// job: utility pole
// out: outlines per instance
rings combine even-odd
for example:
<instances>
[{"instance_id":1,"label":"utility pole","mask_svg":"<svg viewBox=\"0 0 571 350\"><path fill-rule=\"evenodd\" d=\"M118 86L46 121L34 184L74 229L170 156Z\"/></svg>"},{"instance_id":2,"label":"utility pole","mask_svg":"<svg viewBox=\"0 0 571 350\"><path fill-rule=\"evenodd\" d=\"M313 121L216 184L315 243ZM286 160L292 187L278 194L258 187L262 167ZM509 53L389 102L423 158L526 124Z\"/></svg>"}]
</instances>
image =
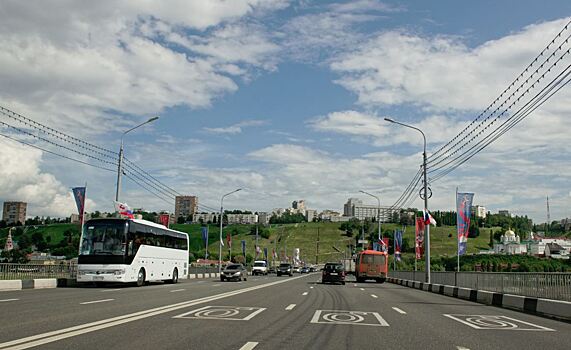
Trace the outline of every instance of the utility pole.
<instances>
[{"instance_id":1,"label":"utility pole","mask_svg":"<svg viewBox=\"0 0 571 350\"><path fill-rule=\"evenodd\" d=\"M316 266L318 264L319 248L319 236L320 232L319 231L319 226L317 229L317 234L316 249L316 253L315 262Z\"/></svg>"}]
</instances>

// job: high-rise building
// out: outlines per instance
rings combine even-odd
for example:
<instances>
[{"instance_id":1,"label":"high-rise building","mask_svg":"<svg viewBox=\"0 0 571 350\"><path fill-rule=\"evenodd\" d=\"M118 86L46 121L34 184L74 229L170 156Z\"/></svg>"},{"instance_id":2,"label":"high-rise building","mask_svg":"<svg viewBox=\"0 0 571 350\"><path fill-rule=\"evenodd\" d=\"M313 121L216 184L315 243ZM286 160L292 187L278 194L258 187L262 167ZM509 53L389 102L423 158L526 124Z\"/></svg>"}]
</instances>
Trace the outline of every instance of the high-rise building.
<instances>
[{"instance_id":1,"label":"high-rise building","mask_svg":"<svg viewBox=\"0 0 571 350\"><path fill-rule=\"evenodd\" d=\"M344 205L344 212L343 216L350 217L354 217L360 220L371 219L376 219L379 215L379 208L380 210L380 222L387 222L391 219L392 213L395 210L389 207L385 207L381 206L380 208L376 205L365 205L362 201L357 198L349 198L347 202Z\"/></svg>"},{"instance_id":2,"label":"high-rise building","mask_svg":"<svg viewBox=\"0 0 571 350\"><path fill-rule=\"evenodd\" d=\"M15 224L19 222L24 225L26 218L27 202L4 202L3 209L3 214L2 218L8 225Z\"/></svg>"},{"instance_id":3,"label":"high-rise building","mask_svg":"<svg viewBox=\"0 0 571 350\"><path fill-rule=\"evenodd\" d=\"M472 206L472 213L478 218L483 218L485 219L487 214L486 209L484 206L478 205L474 205L476 206Z\"/></svg>"},{"instance_id":4,"label":"high-rise building","mask_svg":"<svg viewBox=\"0 0 571 350\"><path fill-rule=\"evenodd\" d=\"M183 217L185 218L190 215L194 215L197 211L198 205L198 197L194 196L175 196L175 218Z\"/></svg>"},{"instance_id":5,"label":"high-rise building","mask_svg":"<svg viewBox=\"0 0 571 350\"><path fill-rule=\"evenodd\" d=\"M298 200L292 202L292 208L297 210L297 212L302 213L304 213L306 209L305 204L305 200Z\"/></svg>"}]
</instances>

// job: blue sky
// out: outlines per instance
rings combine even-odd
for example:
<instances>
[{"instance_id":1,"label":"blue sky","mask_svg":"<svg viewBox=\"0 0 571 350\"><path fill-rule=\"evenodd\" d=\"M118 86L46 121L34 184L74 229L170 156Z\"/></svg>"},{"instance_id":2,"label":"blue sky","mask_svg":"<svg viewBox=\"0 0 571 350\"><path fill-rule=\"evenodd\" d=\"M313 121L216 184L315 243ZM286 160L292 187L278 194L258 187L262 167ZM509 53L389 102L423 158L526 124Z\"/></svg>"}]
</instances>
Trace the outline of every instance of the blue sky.
<instances>
[{"instance_id":1,"label":"blue sky","mask_svg":"<svg viewBox=\"0 0 571 350\"><path fill-rule=\"evenodd\" d=\"M546 5L536 1L310 1L266 0L141 2L137 1L79 3L55 1L5 1L0 4L0 41L5 49L0 55L0 105L89 142L117 151L121 132L157 114L161 119L126 136L125 155L179 193L197 195L201 204L217 208L221 195L239 187L245 190L227 199L227 207L263 211L289 206L292 200L305 199L311 208L340 210L348 197L357 197L360 189L380 194L383 206L393 204L419 169L422 143L419 134L382 121L385 116L422 127L428 135L428 155L447 142L492 102L570 19L571 3L555 0ZM455 188L476 193L475 202L495 211L505 208L538 221L545 220L545 196L550 195L552 218L570 217L571 181L565 117L570 111L566 87L498 141L451 174L430 184L434 193L430 209L453 209ZM29 202L29 214L66 216L75 210L68 188L88 182L88 210L111 210L115 189L115 175L0 138L0 200L24 200ZM131 181L125 179L121 198L133 207L174 210L174 203L156 198ZM44 8L66 8L53 13ZM419 198L409 205L421 207Z\"/></svg>"}]
</instances>

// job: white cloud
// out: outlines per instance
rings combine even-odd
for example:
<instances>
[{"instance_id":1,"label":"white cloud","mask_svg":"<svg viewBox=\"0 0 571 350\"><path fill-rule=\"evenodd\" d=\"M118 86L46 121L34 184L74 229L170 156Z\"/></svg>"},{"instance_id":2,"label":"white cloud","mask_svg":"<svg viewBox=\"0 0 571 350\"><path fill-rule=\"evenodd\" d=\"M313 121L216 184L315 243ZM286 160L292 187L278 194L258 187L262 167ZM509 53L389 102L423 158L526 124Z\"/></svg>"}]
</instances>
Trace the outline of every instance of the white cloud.
<instances>
[{"instance_id":1,"label":"white cloud","mask_svg":"<svg viewBox=\"0 0 571 350\"><path fill-rule=\"evenodd\" d=\"M357 95L359 103L368 106L380 106L408 104L442 110L458 109L463 110L476 110L485 108L544 47L552 39L568 20L563 19L529 26L520 31L497 40L487 42L475 48L468 48L460 38L447 36L423 37L402 31L387 31L379 34L361 45L356 49L334 58L330 68L341 75L337 82Z\"/></svg>"},{"instance_id":2,"label":"white cloud","mask_svg":"<svg viewBox=\"0 0 571 350\"><path fill-rule=\"evenodd\" d=\"M204 130L210 133L219 134L237 134L241 133L245 127L254 127L258 126L267 125L269 121L263 120L246 120L227 127L209 128L204 128Z\"/></svg>"},{"instance_id":3,"label":"white cloud","mask_svg":"<svg viewBox=\"0 0 571 350\"><path fill-rule=\"evenodd\" d=\"M43 215L50 216L66 217L77 211L70 189L62 185L53 175L39 170L42 162L42 152L7 139L0 136L0 183L0 198L6 201L23 201L28 203L27 216ZM89 210L95 207L95 201L88 200L85 207Z\"/></svg>"}]
</instances>

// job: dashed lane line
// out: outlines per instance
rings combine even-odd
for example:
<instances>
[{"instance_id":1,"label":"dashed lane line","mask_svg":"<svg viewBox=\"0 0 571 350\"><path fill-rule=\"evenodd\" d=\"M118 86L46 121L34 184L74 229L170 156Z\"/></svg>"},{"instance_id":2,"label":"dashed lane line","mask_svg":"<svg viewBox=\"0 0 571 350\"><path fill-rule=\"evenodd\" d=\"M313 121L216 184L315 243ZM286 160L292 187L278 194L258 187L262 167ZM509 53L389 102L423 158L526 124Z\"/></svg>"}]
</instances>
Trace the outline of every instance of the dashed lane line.
<instances>
[{"instance_id":1,"label":"dashed lane line","mask_svg":"<svg viewBox=\"0 0 571 350\"><path fill-rule=\"evenodd\" d=\"M17 301L20 299L3 299L5 300L0 300L0 302L8 302L13 301Z\"/></svg>"},{"instance_id":2,"label":"dashed lane line","mask_svg":"<svg viewBox=\"0 0 571 350\"><path fill-rule=\"evenodd\" d=\"M378 296L374 294L371 294L371 297L376 298L378 298Z\"/></svg>"},{"instance_id":3,"label":"dashed lane line","mask_svg":"<svg viewBox=\"0 0 571 350\"><path fill-rule=\"evenodd\" d=\"M123 289L106 289L108 290L103 290L100 292L106 292L119 291Z\"/></svg>"},{"instance_id":4,"label":"dashed lane line","mask_svg":"<svg viewBox=\"0 0 571 350\"><path fill-rule=\"evenodd\" d=\"M110 301L114 301L116 299L103 299L101 300L97 300L95 301L83 302L79 304L82 305L92 304L106 302Z\"/></svg>"},{"instance_id":5,"label":"dashed lane line","mask_svg":"<svg viewBox=\"0 0 571 350\"><path fill-rule=\"evenodd\" d=\"M401 314L407 314L406 312L396 307L392 307L392 309L394 309L396 311Z\"/></svg>"},{"instance_id":6,"label":"dashed lane line","mask_svg":"<svg viewBox=\"0 0 571 350\"><path fill-rule=\"evenodd\" d=\"M308 292L305 292L301 294L304 296L308 295Z\"/></svg>"},{"instance_id":7,"label":"dashed lane line","mask_svg":"<svg viewBox=\"0 0 571 350\"><path fill-rule=\"evenodd\" d=\"M366 290L364 288L360 288L361 292L362 291Z\"/></svg>"},{"instance_id":8,"label":"dashed lane line","mask_svg":"<svg viewBox=\"0 0 571 350\"><path fill-rule=\"evenodd\" d=\"M251 350L255 348L258 344L258 342L248 342L238 350Z\"/></svg>"},{"instance_id":9,"label":"dashed lane line","mask_svg":"<svg viewBox=\"0 0 571 350\"><path fill-rule=\"evenodd\" d=\"M185 289L178 289L176 290L172 290L170 291L171 293L183 291L187 290Z\"/></svg>"},{"instance_id":10,"label":"dashed lane line","mask_svg":"<svg viewBox=\"0 0 571 350\"><path fill-rule=\"evenodd\" d=\"M288 311L293 309L296 305L297 304L292 304L288 305L285 309L286 310L288 310Z\"/></svg>"}]
</instances>

